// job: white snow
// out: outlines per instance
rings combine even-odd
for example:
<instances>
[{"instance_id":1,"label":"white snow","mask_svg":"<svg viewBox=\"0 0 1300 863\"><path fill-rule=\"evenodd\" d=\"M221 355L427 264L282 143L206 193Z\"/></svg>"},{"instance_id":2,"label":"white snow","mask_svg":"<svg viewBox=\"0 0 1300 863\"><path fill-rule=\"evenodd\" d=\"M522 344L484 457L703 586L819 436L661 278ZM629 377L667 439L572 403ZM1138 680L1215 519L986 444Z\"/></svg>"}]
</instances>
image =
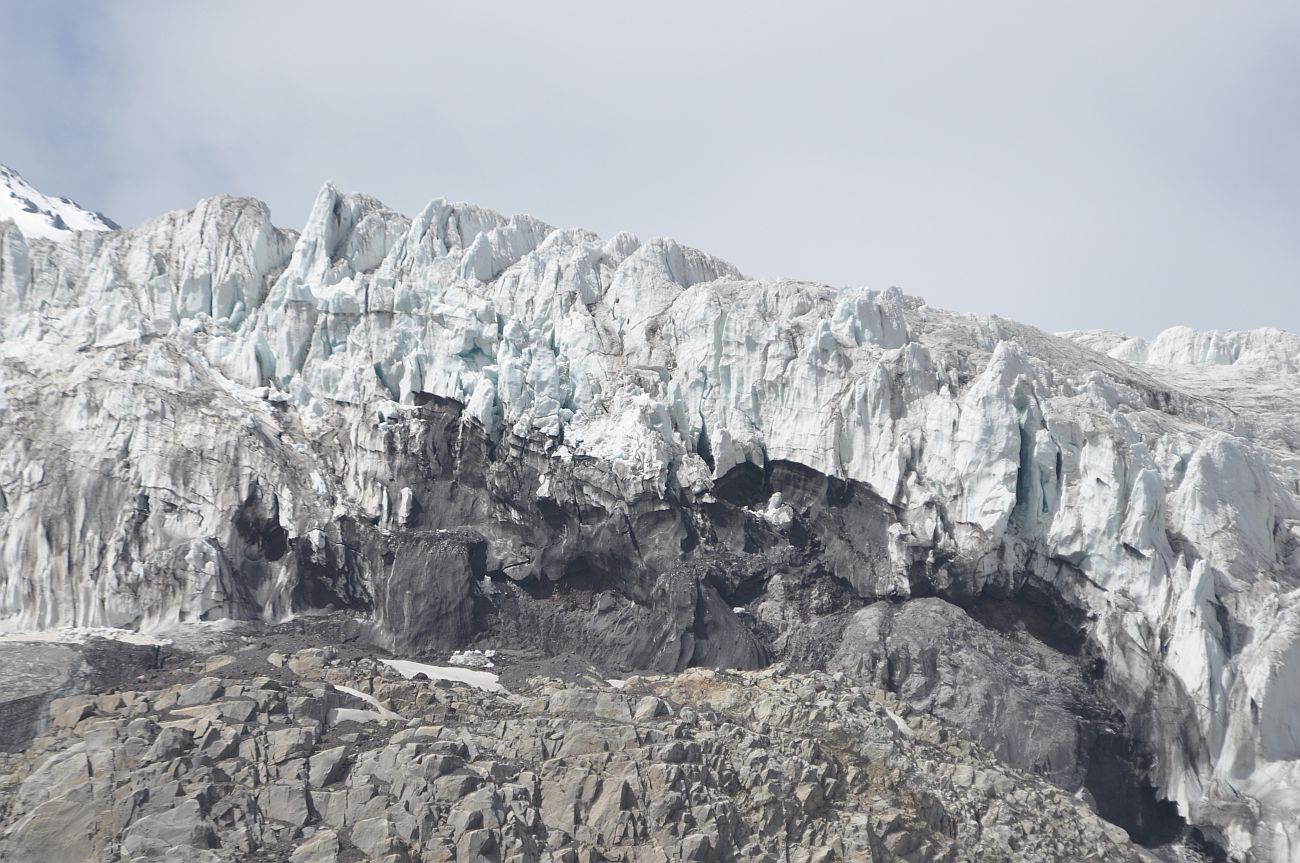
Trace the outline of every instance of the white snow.
<instances>
[{"instance_id":1,"label":"white snow","mask_svg":"<svg viewBox=\"0 0 1300 863\"><path fill-rule=\"evenodd\" d=\"M371 705L373 709L368 711L352 708L336 708L331 710L328 718L330 726L345 721L352 721L363 722L376 720L380 721L399 720L404 719L400 715L382 706L378 700L372 696L354 688L342 685L334 684L334 688L339 691L355 697Z\"/></svg>"},{"instance_id":2,"label":"white snow","mask_svg":"<svg viewBox=\"0 0 1300 863\"><path fill-rule=\"evenodd\" d=\"M485 651L473 649L465 651L456 651L452 653L448 660L451 665L469 668L491 668L495 666L494 659L496 652L490 649Z\"/></svg>"},{"instance_id":3,"label":"white snow","mask_svg":"<svg viewBox=\"0 0 1300 863\"><path fill-rule=\"evenodd\" d=\"M13 169L0 165L0 220L12 220L26 238L33 239L49 239L59 241L69 238L75 231L102 231L111 230L117 227L100 214L87 211L68 199L50 197L33 188Z\"/></svg>"},{"instance_id":4,"label":"white snow","mask_svg":"<svg viewBox=\"0 0 1300 863\"><path fill-rule=\"evenodd\" d=\"M882 704L882 709L886 716L900 733L905 737L909 737L913 736L913 732L904 719L888 707Z\"/></svg>"},{"instance_id":5,"label":"white snow","mask_svg":"<svg viewBox=\"0 0 1300 863\"><path fill-rule=\"evenodd\" d=\"M425 674L430 680L442 680L462 683L488 692L505 693L505 689L499 682L499 675L488 671L466 669L461 667L432 665L405 660L382 659L380 661L397 671L405 678L410 679L421 673Z\"/></svg>"},{"instance_id":6,"label":"white snow","mask_svg":"<svg viewBox=\"0 0 1300 863\"><path fill-rule=\"evenodd\" d=\"M783 497L779 491L771 495L765 509L756 511L759 516L776 527L781 528L789 526L794 518L793 508L783 502Z\"/></svg>"}]
</instances>

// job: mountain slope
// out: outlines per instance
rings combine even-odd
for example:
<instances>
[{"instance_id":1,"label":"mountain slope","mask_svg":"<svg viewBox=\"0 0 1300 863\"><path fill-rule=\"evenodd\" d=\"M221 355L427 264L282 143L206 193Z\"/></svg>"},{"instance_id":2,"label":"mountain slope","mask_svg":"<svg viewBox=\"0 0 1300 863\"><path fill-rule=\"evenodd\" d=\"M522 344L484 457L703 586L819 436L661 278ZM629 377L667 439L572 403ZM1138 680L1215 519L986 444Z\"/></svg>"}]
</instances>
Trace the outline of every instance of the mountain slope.
<instances>
[{"instance_id":1,"label":"mountain slope","mask_svg":"<svg viewBox=\"0 0 1300 863\"><path fill-rule=\"evenodd\" d=\"M1113 356L1123 338L1051 335L1005 320L947 313L903 294L747 279L732 265L674 242L556 229L537 220L436 200L414 219L325 186L299 235L275 227L260 201L219 197L130 229L48 246L0 222L0 429L11 444L0 456L0 614L14 627L97 625L161 628L202 618L275 619L328 604L369 613L379 642L408 653L456 648L475 640L580 654L618 668L675 671L690 665L756 667L777 659L840 670L909 698L1019 767L1048 775L1151 845L1176 839L1184 819L1231 853L1262 860L1296 859L1300 842L1293 814L1300 783L1300 393L1292 352L1250 335L1185 335ZM1201 366L1213 339L1256 361Z\"/></svg>"}]
</instances>

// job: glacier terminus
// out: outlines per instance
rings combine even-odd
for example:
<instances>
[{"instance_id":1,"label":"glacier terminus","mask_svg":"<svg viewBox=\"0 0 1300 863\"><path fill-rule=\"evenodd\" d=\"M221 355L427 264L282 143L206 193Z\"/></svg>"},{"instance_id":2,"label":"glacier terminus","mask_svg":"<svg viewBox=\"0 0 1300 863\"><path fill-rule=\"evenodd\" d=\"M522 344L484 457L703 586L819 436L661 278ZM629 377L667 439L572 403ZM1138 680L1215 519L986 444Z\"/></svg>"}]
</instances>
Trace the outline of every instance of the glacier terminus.
<instances>
[{"instance_id":1,"label":"glacier terminus","mask_svg":"<svg viewBox=\"0 0 1300 863\"><path fill-rule=\"evenodd\" d=\"M1003 859L1300 860L1300 336L1277 330L1206 332L1177 327L1148 340L1100 330L1050 334L1009 320L943 311L904 293L747 278L737 266L671 240L599 235L440 199L409 217L366 195L321 188L300 231L277 227L261 201L221 196L129 228L32 189L11 169L0 172L0 655L55 632L128 632L153 645L113 642L156 665L187 638L265 640L282 664L219 667L157 684L146 709L88 700L69 683L0 709L0 728L23 738L0 768L15 784L0 811L0 859L36 860L50 812L103 812L66 859L157 859L181 846L199 860L254 859L259 847L299 860ZM217 793L145 792L103 784L133 763L208 771ZM501 748L460 797L446 798L447 776L470 776L478 753L561 714L582 717L552 749ZM238 759L303 765L291 782L265 766L244 810L231 803ZM234 720L192 711L219 698L252 700L239 734L270 737L213 749ZM425 771L427 804L380 744L446 762ZM278 699L327 698L336 714L257 720ZM777 818L740 763L791 778ZM618 754L638 746L665 763L662 788ZM496 690L444 670L454 655L502 677ZM544 788L558 757L604 778ZM347 633L331 645L275 642L312 624ZM527 696L512 660L567 683ZM463 690L474 697L433 724L411 714ZM826 754L780 747L800 726L820 735ZM377 743L328 736L387 723L395 736ZM651 728L615 746L580 741L622 727ZM1002 789L968 804L953 775ZM338 802L366 764L368 804ZM1031 829L991 827L990 800ZM405 677L369 656L426 663ZM449 729L466 710L479 718L453 741Z\"/></svg>"}]
</instances>

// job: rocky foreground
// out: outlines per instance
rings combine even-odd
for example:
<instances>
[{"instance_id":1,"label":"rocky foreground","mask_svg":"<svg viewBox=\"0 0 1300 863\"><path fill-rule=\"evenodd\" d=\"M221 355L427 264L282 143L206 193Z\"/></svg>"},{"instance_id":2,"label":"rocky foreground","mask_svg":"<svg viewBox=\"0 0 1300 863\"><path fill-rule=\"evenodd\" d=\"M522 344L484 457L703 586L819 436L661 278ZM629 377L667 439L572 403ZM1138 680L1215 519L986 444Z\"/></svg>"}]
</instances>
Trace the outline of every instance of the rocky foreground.
<instances>
[{"instance_id":1,"label":"rocky foreground","mask_svg":"<svg viewBox=\"0 0 1300 863\"><path fill-rule=\"evenodd\" d=\"M257 632L228 638L220 653L160 650L158 665L123 686L49 700L47 726L21 753L0 755L0 861L272 860L311 863L342 861L710 861L1157 860L1083 803L1040 777L1015 770L933 717L917 713L888 692L852 685L842 673L795 673L784 667L732 672L701 669L608 681L580 659L497 657L502 674L470 672L477 686L397 665L414 680L357 646L313 647L287 652L307 640ZM1195 851L1169 846L1160 859L1198 859Z\"/></svg>"}]
</instances>

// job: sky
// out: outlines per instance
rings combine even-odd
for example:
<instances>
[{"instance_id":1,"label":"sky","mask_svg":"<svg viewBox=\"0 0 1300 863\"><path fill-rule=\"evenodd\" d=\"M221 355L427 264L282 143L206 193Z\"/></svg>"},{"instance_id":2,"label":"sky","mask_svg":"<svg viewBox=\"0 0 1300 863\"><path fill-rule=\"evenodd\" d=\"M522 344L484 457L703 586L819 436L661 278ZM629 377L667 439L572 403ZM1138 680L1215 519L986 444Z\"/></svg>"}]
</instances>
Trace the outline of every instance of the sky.
<instances>
[{"instance_id":1,"label":"sky","mask_svg":"<svg viewBox=\"0 0 1300 863\"><path fill-rule=\"evenodd\" d=\"M68 195L128 226L221 192L268 201L277 224L299 228L324 181L371 194L409 214L437 196L535 216L557 226L671 237L734 262L744 273L881 289L895 285L940 307L1017 319L1050 330L1104 328L1147 337L1177 323L1210 330L1274 326L1300 333L1300 3L1253 0L1249 3L1125 2L731 2L322 2L10 2L0 38L0 157L46 194Z\"/></svg>"}]
</instances>

